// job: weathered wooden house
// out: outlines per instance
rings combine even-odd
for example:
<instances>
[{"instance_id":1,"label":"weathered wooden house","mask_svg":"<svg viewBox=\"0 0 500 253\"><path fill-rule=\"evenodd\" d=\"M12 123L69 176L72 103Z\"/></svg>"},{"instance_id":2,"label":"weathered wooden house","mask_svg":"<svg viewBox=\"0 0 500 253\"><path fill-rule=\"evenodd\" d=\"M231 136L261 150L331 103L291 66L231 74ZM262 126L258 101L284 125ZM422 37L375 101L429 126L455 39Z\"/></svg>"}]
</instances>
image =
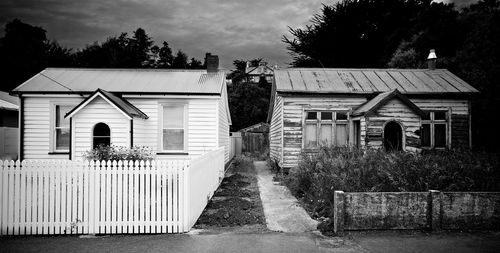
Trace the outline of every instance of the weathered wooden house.
<instances>
[{"instance_id":1,"label":"weathered wooden house","mask_svg":"<svg viewBox=\"0 0 500 253\"><path fill-rule=\"evenodd\" d=\"M229 159L229 126L231 122L228 106L225 73L218 70L218 57L209 55L207 70L162 70L140 69L87 69L47 68L12 91L20 96L20 159L81 159L83 153L101 144L130 147L135 146L146 146L152 148L157 159L194 157L220 146L226 147L226 163Z\"/></svg>"},{"instance_id":2,"label":"weathered wooden house","mask_svg":"<svg viewBox=\"0 0 500 253\"><path fill-rule=\"evenodd\" d=\"M446 69L330 69L292 68L275 71L271 101L271 106L268 117L270 124L270 155L273 160L278 162L281 167L290 168L298 164L301 152L314 152L321 145L341 146L346 145L403 150L458 148L471 148L471 95L479 91Z\"/></svg>"}]
</instances>

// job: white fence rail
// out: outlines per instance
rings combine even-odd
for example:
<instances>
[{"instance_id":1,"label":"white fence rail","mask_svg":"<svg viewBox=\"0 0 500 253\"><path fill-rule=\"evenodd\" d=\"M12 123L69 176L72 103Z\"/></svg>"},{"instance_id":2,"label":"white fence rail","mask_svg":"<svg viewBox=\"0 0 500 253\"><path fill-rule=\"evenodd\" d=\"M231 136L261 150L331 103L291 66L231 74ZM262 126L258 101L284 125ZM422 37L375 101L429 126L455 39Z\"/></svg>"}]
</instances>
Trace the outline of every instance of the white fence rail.
<instances>
[{"instance_id":1,"label":"white fence rail","mask_svg":"<svg viewBox=\"0 0 500 253\"><path fill-rule=\"evenodd\" d=\"M218 186L224 169L224 148L219 148L193 160L173 160L145 162L109 161L105 162L47 161L0 162L0 235L37 234L103 234L170 233L187 232L194 224L208 202L207 196L211 196Z\"/></svg>"}]
</instances>

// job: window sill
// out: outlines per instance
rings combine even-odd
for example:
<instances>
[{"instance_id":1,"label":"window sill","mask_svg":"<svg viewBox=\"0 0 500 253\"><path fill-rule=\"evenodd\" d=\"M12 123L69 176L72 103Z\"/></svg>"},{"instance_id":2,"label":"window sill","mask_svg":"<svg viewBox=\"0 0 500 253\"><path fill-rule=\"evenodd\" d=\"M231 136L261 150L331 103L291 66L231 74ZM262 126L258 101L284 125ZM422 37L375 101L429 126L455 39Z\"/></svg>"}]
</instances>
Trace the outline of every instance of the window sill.
<instances>
[{"instance_id":1,"label":"window sill","mask_svg":"<svg viewBox=\"0 0 500 253\"><path fill-rule=\"evenodd\" d=\"M185 152L158 152L155 154L160 155L189 155L189 153Z\"/></svg>"},{"instance_id":2,"label":"window sill","mask_svg":"<svg viewBox=\"0 0 500 253\"><path fill-rule=\"evenodd\" d=\"M56 151L54 152L50 152L47 154L52 155L68 155L71 153L68 151Z\"/></svg>"}]
</instances>

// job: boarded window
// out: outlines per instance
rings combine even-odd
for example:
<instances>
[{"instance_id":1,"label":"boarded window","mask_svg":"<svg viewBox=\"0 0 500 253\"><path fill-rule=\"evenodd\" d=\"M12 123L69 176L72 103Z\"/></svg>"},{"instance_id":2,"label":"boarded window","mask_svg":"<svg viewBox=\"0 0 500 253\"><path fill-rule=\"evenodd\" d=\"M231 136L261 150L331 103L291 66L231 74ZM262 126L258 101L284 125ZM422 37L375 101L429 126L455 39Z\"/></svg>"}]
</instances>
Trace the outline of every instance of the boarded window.
<instances>
[{"instance_id":1,"label":"boarded window","mask_svg":"<svg viewBox=\"0 0 500 253\"><path fill-rule=\"evenodd\" d=\"M317 125L315 124L306 124L305 131L305 147L308 148L313 148L317 146Z\"/></svg>"},{"instance_id":2,"label":"boarded window","mask_svg":"<svg viewBox=\"0 0 500 253\"><path fill-rule=\"evenodd\" d=\"M325 146L330 146L332 143L332 124L321 124L320 143L320 145Z\"/></svg>"},{"instance_id":3,"label":"boarded window","mask_svg":"<svg viewBox=\"0 0 500 253\"><path fill-rule=\"evenodd\" d=\"M348 137L347 124L337 124L336 126L335 137L336 143L335 141L336 146L343 146L347 145Z\"/></svg>"},{"instance_id":4,"label":"boarded window","mask_svg":"<svg viewBox=\"0 0 500 253\"><path fill-rule=\"evenodd\" d=\"M184 116L185 106L181 104L182 105L169 105L163 107L163 118L162 141L162 147L164 151L185 151L185 120Z\"/></svg>"}]
</instances>

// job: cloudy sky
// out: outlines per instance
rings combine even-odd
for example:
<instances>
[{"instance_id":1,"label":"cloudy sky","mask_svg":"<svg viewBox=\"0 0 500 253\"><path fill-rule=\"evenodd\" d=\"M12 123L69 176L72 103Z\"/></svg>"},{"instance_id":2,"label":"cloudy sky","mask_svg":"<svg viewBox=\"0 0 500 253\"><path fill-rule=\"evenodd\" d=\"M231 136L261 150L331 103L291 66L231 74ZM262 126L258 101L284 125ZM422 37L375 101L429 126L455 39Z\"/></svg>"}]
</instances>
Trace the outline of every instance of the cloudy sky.
<instances>
[{"instance_id":1,"label":"cloudy sky","mask_svg":"<svg viewBox=\"0 0 500 253\"><path fill-rule=\"evenodd\" d=\"M0 0L0 24L2 31L6 23L16 18L30 24L43 27L48 33L48 38L57 40L61 45L72 48L81 48L95 41L104 41L107 37L118 35L122 32L131 32L139 27L143 27L159 46L162 41L167 41L174 50L182 49L188 56L203 59L205 51L220 55L222 66L230 68L234 59L242 59L265 58L269 63L286 66L291 60L281 40L283 35L288 34L287 27L304 27L313 15L320 11L322 3L331 4L339 0L111 0ZM468 2L476 0L457 0L454 2ZM437 0L448 2L453 0Z\"/></svg>"}]
</instances>

